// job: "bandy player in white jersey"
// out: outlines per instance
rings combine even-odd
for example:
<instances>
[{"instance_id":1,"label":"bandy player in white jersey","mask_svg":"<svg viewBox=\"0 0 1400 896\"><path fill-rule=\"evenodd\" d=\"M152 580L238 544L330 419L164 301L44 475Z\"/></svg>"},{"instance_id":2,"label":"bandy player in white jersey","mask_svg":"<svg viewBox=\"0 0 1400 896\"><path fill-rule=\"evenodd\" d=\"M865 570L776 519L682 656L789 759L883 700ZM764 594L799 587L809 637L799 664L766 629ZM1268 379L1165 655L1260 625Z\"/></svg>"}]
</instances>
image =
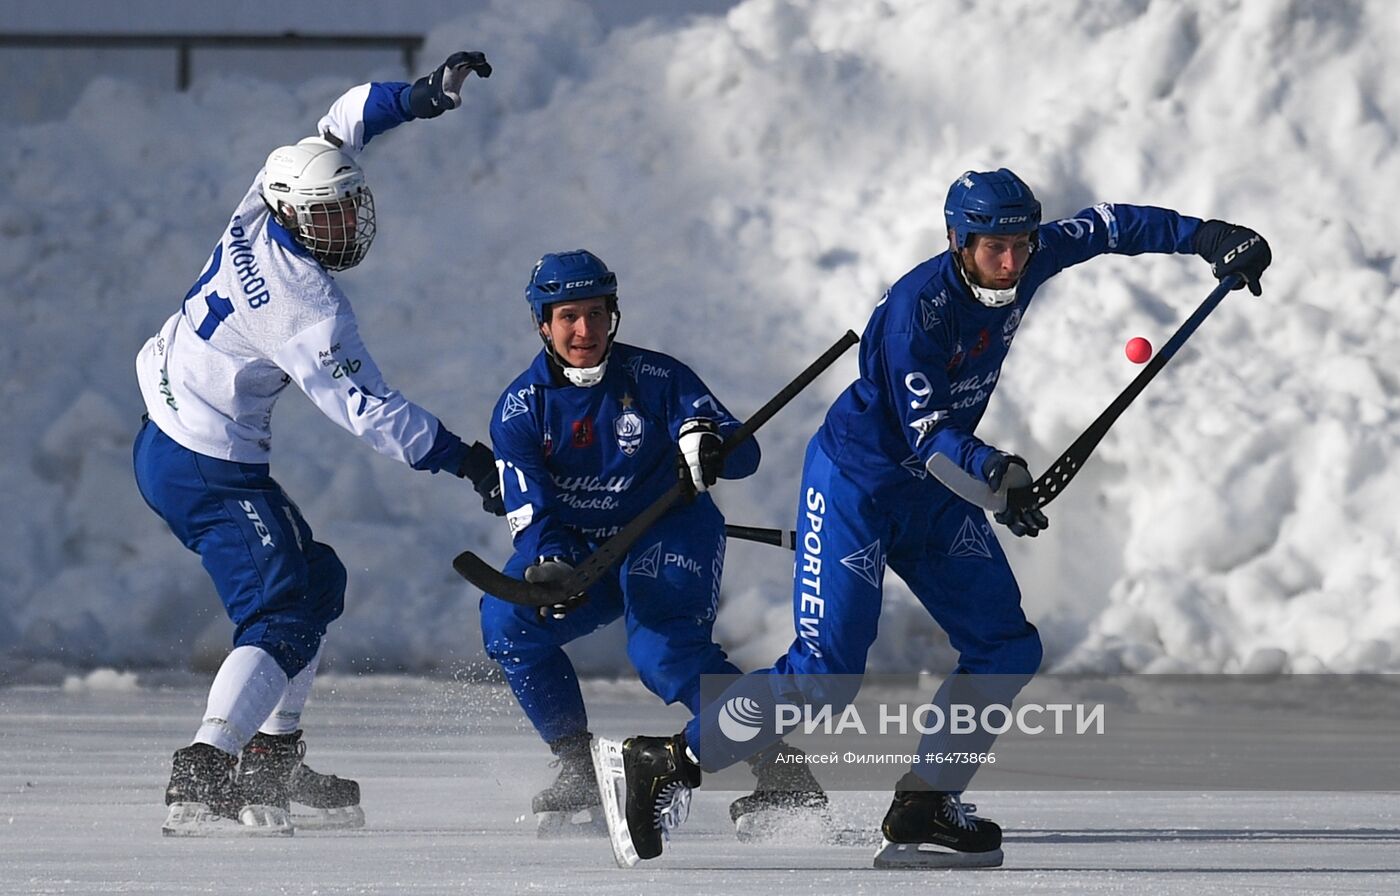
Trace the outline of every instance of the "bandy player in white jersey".
<instances>
[{"instance_id":1,"label":"bandy player in white jersey","mask_svg":"<svg viewBox=\"0 0 1400 896\"><path fill-rule=\"evenodd\" d=\"M291 833L294 823L304 826L362 826L357 782L313 772L302 763L300 715L313 683L326 627L342 613L347 571L330 547L316 541L297 507L269 475L271 410L284 389L294 382L325 415L384 454L431 473L446 471L471 480L489 513L504 513L493 453L479 441L468 446L430 413L389 386L361 340L350 303L331 274L361 262L375 234L374 202L355 157L373 137L409 120L434 117L461 104L460 90L471 71L488 78L492 69L481 52L459 52L416 83L369 83L352 88L335 102L311 138L273 150L178 309L139 353L135 367L148 414L134 446L135 477L145 500L189 549L199 553L235 626L234 647L217 674L192 745L174 752L165 834Z\"/></svg>"}]
</instances>

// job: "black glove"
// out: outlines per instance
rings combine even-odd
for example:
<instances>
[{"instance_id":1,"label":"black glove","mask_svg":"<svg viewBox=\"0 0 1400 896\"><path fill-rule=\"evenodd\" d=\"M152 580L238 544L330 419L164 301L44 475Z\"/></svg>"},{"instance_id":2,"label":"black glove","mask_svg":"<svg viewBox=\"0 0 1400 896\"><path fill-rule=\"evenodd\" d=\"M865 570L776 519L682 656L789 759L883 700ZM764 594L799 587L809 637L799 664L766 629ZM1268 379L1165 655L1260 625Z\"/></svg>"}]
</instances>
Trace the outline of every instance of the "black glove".
<instances>
[{"instance_id":1,"label":"black glove","mask_svg":"<svg viewBox=\"0 0 1400 896\"><path fill-rule=\"evenodd\" d=\"M1271 250L1266 240L1252 229L1217 220L1207 220L1199 227L1193 241L1193 250L1211 264L1212 274L1222 280L1232 274L1240 274L1253 296L1261 295L1260 279L1272 260Z\"/></svg>"},{"instance_id":2,"label":"black glove","mask_svg":"<svg viewBox=\"0 0 1400 896\"><path fill-rule=\"evenodd\" d=\"M1028 486L1033 482L1026 460L1018 456L995 450L983 465L983 477L993 491L1001 491L1004 485L1007 491ZM1019 506L1008 498L1006 509L993 514L995 521L1006 526L1014 535L1035 537L1048 526L1048 520L1041 510L1032 506Z\"/></svg>"},{"instance_id":3,"label":"black glove","mask_svg":"<svg viewBox=\"0 0 1400 896\"><path fill-rule=\"evenodd\" d=\"M467 447L467 454L456 475L470 480L478 494L482 497L483 511L498 516L504 516L506 511L494 455L488 447L478 441Z\"/></svg>"},{"instance_id":4,"label":"black glove","mask_svg":"<svg viewBox=\"0 0 1400 896\"><path fill-rule=\"evenodd\" d=\"M685 421L680 428L678 442L681 454L679 466L681 480L690 484L696 492L703 492L716 482L723 465L719 450L723 443L717 423L710 418L692 418Z\"/></svg>"},{"instance_id":5,"label":"black glove","mask_svg":"<svg viewBox=\"0 0 1400 896\"><path fill-rule=\"evenodd\" d=\"M561 583L573 572L573 567L560 556L552 555L539 557L536 563L527 568L524 574L525 581L531 583ZM586 592L575 595L571 595L559 603L536 608L537 618L542 621L563 619L571 611L584 604L587 600Z\"/></svg>"},{"instance_id":6,"label":"black glove","mask_svg":"<svg viewBox=\"0 0 1400 896\"><path fill-rule=\"evenodd\" d=\"M457 108L461 103L460 90L469 73L475 71L482 78L489 78L493 69L487 61L484 53L477 51L465 51L452 54L444 64L430 74L417 80L411 87L408 98L409 111L417 118L433 118L448 110Z\"/></svg>"}]
</instances>

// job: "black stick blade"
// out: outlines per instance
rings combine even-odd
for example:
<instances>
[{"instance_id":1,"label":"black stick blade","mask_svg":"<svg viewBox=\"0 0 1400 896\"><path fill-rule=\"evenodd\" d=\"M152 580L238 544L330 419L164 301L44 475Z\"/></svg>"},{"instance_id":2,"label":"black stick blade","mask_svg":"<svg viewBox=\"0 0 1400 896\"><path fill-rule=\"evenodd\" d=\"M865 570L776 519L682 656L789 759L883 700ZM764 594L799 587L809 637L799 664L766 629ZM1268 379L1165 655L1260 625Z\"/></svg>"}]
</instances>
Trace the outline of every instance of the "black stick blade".
<instances>
[{"instance_id":1,"label":"black stick blade","mask_svg":"<svg viewBox=\"0 0 1400 896\"><path fill-rule=\"evenodd\" d=\"M539 583L530 583L507 576L497 570L470 551L464 551L455 557L452 564L458 574L485 593L512 603L533 607L548 606L559 603L566 599L566 593L558 587Z\"/></svg>"}]
</instances>

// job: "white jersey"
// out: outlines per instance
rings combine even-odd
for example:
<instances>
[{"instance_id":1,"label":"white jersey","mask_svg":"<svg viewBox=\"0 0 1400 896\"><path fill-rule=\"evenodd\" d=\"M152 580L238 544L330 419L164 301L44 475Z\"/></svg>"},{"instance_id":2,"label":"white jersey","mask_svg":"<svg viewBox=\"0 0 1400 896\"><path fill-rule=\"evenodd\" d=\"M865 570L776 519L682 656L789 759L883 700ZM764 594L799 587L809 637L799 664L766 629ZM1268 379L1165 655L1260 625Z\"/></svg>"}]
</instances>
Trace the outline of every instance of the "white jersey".
<instances>
[{"instance_id":1,"label":"white jersey","mask_svg":"<svg viewBox=\"0 0 1400 896\"><path fill-rule=\"evenodd\" d=\"M268 463L271 445L271 415L277 399L288 384L295 383L325 415L384 454L412 465L429 453L441 427L437 418L388 386L360 338L352 306L333 278L271 216L261 196L263 172L259 172L181 307L143 347L136 359L137 375L149 417L164 433L186 448L208 456L244 463ZM372 134L398 123L375 122L367 133L365 115L374 85L365 84L346 92L319 123L319 133L331 132L343 141L343 151L357 153Z\"/></svg>"}]
</instances>

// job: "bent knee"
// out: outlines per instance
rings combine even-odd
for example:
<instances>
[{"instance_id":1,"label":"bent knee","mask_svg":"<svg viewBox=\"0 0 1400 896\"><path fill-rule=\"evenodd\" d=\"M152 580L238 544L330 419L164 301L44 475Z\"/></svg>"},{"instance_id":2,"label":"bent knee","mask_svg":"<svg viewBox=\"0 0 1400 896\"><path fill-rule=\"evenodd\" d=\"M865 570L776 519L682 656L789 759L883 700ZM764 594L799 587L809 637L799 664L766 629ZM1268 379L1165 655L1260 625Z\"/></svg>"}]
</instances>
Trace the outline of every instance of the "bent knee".
<instances>
[{"instance_id":1,"label":"bent knee","mask_svg":"<svg viewBox=\"0 0 1400 896\"><path fill-rule=\"evenodd\" d=\"M635 642L629 644L629 658L644 686L668 704L679 702L691 703L693 697L699 693L701 675L710 674L731 674L737 672L717 645L712 643L698 644L680 651L673 650L669 656L659 657L648 650L634 650Z\"/></svg>"},{"instance_id":2,"label":"bent knee","mask_svg":"<svg viewBox=\"0 0 1400 896\"><path fill-rule=\"evenodd\" d=\"M234 647L250 646L259 648L271 655L288 678L292 678L305 668L315 656L325 632L325 626L304 618L286 617L271 615L242 628L235 634Z\"/></svg>"},{"instance_id":3,"label":"bent knee","mask_svg":"<svg viewBox=\"0 0 1400 896\"><path fill-rule=\"evenodd\" d=\"M804 703L811 705L829 706L835 711L841 711L855 701L861 687L861 674L822 673L798 676L794 681Z\"/></svg>"},{"instance_id":4,"label":"bent knee","mask_svg":"<svg viewBox=\"0 0 1400 896\"><path fill-rule=\"evenodd\" d=\"M1028 624L1024 633L995 643L980 656L971 660L964 658L963 663L964 668L980 674L1015 676L1029 680L1039 669L1043 659L1043 645L1039 634L1034 626Z\"/></svg>"},{"instance_id":5,"label":"bent knee","mask_svg":"<svg viewBox=\"0 0 1400 896\"><path fill-rule=\"evenodd\" d=\"M1034 675L1039 669L1043 660L1043 644L1037 629L1033 626L1028 626L1029 632L1010 643L1005 662L1007 666L1003 673L1029 677Z\"/></svg>"}]
</instances>

